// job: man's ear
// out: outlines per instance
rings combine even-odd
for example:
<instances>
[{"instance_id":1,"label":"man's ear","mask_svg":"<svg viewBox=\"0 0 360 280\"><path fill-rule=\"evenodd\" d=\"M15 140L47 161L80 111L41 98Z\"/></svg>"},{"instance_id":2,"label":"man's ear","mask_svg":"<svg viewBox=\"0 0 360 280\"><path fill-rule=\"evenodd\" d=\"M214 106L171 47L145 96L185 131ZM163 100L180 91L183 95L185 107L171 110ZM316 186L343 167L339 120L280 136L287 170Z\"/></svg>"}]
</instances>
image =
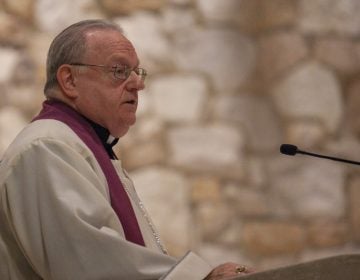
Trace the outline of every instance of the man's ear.
<instances>
[{"instance_id":1,"label":"man's ear","mask_svg":"<svg viewBox=\"0 0 360 280\"><path fill-rule=\"evenodd\" d=\"M76 74L72 67L71 66L67 64L63 64L58 68L57 73L57 77L58 83L65 96L72 99L77 98L78 94L76 87Z\"/></svg>"}]
</instances>

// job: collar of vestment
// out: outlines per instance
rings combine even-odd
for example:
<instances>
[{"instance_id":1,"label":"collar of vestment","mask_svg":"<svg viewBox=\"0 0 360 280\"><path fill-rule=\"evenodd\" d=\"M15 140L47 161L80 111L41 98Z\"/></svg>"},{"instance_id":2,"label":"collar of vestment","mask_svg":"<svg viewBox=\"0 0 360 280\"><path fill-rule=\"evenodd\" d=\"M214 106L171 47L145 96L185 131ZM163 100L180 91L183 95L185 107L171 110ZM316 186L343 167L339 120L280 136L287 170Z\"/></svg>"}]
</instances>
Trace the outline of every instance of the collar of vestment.
<instances>
[{"instance_id":1,"label":"collar of vestment","mask_svg":"<svg viewBox=\"0 0 360 280\"><path fill-rule=\"evenodd\" d=\"M119 139L120 138L116 138L110 134L109 130L102 126L86 118L86 119L90 124L95 131L102 143L106 151L111 159L117 159L117 157L113 150L113 147L118 143Z\"/></svg>"},{"instance_id":2,"label":"collar of vestment","mask_svg":"<svg viewBox=\"0 0 360 280\"><path fill-rule=\"evenodd\" d=\"M62 102L55 100L48 100L43 103L43 107L39 114L32 120L35 121L45 119L53 119L61 122L65 124L76 133L78 137L82 140L91 151L95 157L104 174L107 181L110 195L111 205L119 219L122 225L126 239L131 242L144 246L145 245L131 202L117 173L99 136L89 121L71 107Z\"/></svg>"}]
</instances>

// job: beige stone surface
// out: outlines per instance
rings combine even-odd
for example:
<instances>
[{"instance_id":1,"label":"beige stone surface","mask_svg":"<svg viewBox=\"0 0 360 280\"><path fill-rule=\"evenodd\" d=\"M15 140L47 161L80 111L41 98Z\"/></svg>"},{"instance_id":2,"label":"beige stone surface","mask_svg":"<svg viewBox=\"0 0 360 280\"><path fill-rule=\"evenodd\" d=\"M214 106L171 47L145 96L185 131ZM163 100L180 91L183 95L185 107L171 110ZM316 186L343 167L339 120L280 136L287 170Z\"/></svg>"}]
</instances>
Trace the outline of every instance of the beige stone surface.
<instances>
[{"instance_id":1,"label":"beige stone surface","mask_svg":"<svg viewBox=\"0 0 360 280\"><path fill-rule=\"evenodd\" d=\"M191 194L191 199L196 203L200 203L204 201L208 201L212 202L221 201L221 191L219 181L216 177L195 177L191 182L192 187Z\"/></svg>"},{"instance_id":2,"label":"beige stone surface","mask_svg":"<svg viewBox=\"0 0 360 280\"><path fill-rule=\"evenodd\" d=\"M359 80L355 80L354 82L350 84L347 93L346 104L345 102L346 110L346 119L347 121L345 125L357 136L360 136L360 112L358 109L360 105L360 82Z\"/></svg>"},{"instance_id":3,"label":"beige stone surface","mask_svg":"<svg viewBox=\"0 0 360 280\"><path fill-rule=\"evenodd\" d=\"M300 34L296 32L283 31L281 32L276 32L264 35L260 38L259 42L258 65L259 71L265 81L270 81L287 71L307 56L308 50L305 38Z\"/></svg>"},{"instance_id":4,"label":"beige stone surface","mask_svg":"<svg viewBox=\"0 0 360 280\"><path fill-rule=\"evenodd\" d=\"M5 8L5 10L12 14L13 14L24 20L29 22L33 19L34 5L35 1L33 0L15 0L17 1L9 0L3 0L3 4Z\"/></svg>"},{"instance_id":5,"label":"beige stone surface","mask_svg":"<svg viewBox=\"0 0 360 280\"><path fill-rule=\"evenodd\" d=\"M4 10L0 8L0 42L14 46L18 47L19 46L23 46L26 44L28 32L29 32L24 24L13 15L5 12Z\"/></svg>"},{"instance_id":6,"label":"beige stone surface","mask_svg":"<svg viewBox=\"0 0 360 280\"><path fill-rule=\"evenodd\" d=\"M274 100L280 113L286 118L291 119L313 119L318 120L323 123L324 127L331 133L338 129L342 119L343 109L343 105L339 80L329 68L318 62L310 61L300 65L282 80L272 89Z\"/></svg>"},{"instance_id":7,"label":"beige stone surface","mask_svg":"<svg viewBox=\"0 0 360 280\"><path fill-rule=\"evenodd\" d=\"M345 38L320 38L315 44L314 52L316 57L321 61L333 67L336 71L340 71L343 73L354 73L359 67L359 60L356 51L356 46L352 41Z\"/></svg>"},{"instance_id":8,"label":"beige stone surface","mask_svg":"<svg viewBox=\"0 0 360 280\"><path fill-rule=\"evenodd\" d=\"M141 64L149 72L145 90L139 93L139 107L136 125L119 141L116 150L124 165L131 173L147 208L172 253L180 255L189 249L204 253L211 263L232 260L268 268L335 254L360 251L359 167L297 155L293 157L278 154L281 143L292 143L304 150L360 161L360 39L359 0L148 0L142 1L118 0L0 0L0 153L14 136L39 110L43 99L42 90L45 79L45 58L51 41L58 31L78 20L92 18L105 18L120 24L137 50Z\"/></svg>"},{"instance_id":9,"label":"beige stone surface","mask_svg":"<svg viewBox=\"0 0 360 280\"><path fill-rule=\"evenodd\" d=\"M106 13L112 16L117 15L122 15L130 13L139 10L143 9L150 10L157 10L163 7L166 1L164 0L144 0L140 1L124 0L119 1L117 0L97 0L97 1L102 9L104 9Z\"/></svg>"},{"instance_id":10,"label":"beige stone surface","mask_svg":"<svg viewBox=\"0 0 360 280\"><path fill-rule=\"evenodd\" d=\"M319 221L315 221L309 226L308 231L308 236L309 242L312 246L325 248L332 247L340 246L344 244L348 238L349 234L349 230L346 223L342 222L321 220Z\"/></svg>"},{"instance_id":11,"label":"beige stone surface","mask_svg":"<svg viewBox=\"0 0 360 280\"><path fill-rule=\"evenodd\" d=\"M243 225L243 232L242 243L248 253L253 255L272 256L284 254L295 254L300 252L305 244L306 240L306 232L300 225L290 222L270 222L251 222Z\"/></svg>"},{"instance_id":12,"label":"beige stone surface","mask_svg":"<svg viewBox=\"0 0 360 280\"><path fill-rule=\"evenodd\" d=\"M353 178L352 179L349 184L349 188L350 214L352 234L353 237L356 242L360 242L360 178L357 176Z\"/></svg>"}]
</instances>

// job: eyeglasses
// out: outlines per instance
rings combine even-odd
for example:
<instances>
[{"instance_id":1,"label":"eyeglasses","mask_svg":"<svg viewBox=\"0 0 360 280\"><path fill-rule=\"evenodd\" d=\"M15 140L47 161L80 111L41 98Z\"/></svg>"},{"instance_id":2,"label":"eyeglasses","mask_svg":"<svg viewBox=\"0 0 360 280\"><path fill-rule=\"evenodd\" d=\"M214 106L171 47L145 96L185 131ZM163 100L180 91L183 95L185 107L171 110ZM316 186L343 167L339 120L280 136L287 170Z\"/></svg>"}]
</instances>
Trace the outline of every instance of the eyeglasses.
<instances>
[{"instance_id":1,"label":"eyeglasses","mask_svg":"<svg viewBox=\"0 0 360 280\"><path fill-rule=\"evenodd\" d=\"M126 80L130 75L133 70L139 78L143 81L144 81L147 75L147 71L145 69L137 67L135 68L131 68L126 65L118 65L118 64L113 66L99 65L90 64L78 63L68 63L71 65L77 66L94 67L98 67L111 69L110 71L112 72L115 79L122 80Z\"/></svg>"}]
</instances>

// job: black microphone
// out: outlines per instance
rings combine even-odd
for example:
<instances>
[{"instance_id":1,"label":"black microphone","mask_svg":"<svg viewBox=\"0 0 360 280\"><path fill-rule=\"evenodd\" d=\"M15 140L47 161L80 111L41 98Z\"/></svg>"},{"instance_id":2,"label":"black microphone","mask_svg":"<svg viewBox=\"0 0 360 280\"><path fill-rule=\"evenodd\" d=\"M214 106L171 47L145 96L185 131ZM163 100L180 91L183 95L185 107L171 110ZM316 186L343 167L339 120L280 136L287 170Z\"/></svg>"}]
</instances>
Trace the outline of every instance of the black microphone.
<instances>
[{"instance_id":1,"label":"black microphone","mask_svg":"<svg viewBox=\"0 0 360 280\"><path fill-rule=\"evenodd\" d=\"M338 161L350 164L360 165L360 162L349 160L339 158L328 156L312 153L300 150L299 150L297 146L290 144L282 144L280 147L280 151L282 154L289 155L293 156L297 154L297 153L300 154L308 155L316 157L328 159L336 161Z\"/></svg>"}]
</instances>

